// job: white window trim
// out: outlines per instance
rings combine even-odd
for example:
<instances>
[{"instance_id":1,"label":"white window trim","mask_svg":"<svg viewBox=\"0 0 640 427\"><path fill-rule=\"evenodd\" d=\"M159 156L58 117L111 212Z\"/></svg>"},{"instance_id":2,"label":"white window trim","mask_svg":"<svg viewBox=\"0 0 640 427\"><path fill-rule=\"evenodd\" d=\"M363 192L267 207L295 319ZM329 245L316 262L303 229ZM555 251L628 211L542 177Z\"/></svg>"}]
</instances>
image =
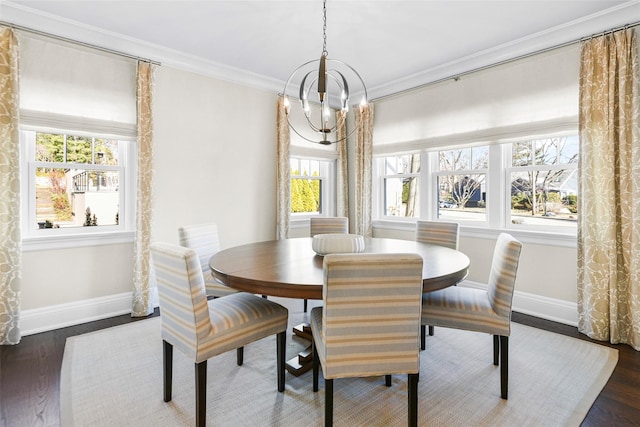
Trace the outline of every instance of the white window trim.
<instances>
[{"instance_id":1,"label":"white window trim","mask_svg":"<svg viewBox=\"0 0 640 427\"><path fill-rule=\"evenodd\" d=\"M71 131L53 127L49 123L45 128L31 125L21 126L20 132L21 180L21 229L22 251L30 251L129 243L133 242L135 238L135 226L137 159L135 138L128 136L78 131ZM41 162L28 161L34 157L34 144L26 143L26 131L32 131L58 133L120 139L127 142L124 148L119 153L120 166L114 168L121 172L122 187L124 191L119 192L121 208L119 214L121 221L119 225L94 227L79 227L37 230L30 226L35 223L35 181L31 178L35 173L35 167L42 166ZM91 165L86 165L87 169L96 169Z\"/></svg>"}]
</instances>

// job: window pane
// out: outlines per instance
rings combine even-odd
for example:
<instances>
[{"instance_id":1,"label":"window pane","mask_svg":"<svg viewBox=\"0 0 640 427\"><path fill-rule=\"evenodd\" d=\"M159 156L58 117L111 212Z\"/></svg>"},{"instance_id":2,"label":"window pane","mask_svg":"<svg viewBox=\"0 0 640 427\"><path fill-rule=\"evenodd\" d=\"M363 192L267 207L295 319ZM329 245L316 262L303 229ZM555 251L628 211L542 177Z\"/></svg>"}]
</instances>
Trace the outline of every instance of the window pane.
<instances>
[{"instance_id":1,"label":"window pane","mask_svg":"<svg viewBox=\"0 0 640 427\"><path fill-rule=\"evenodd\" d=\"M411 155L407 155L388 157L385 158L385 175L393 175L415 173L419 173L420 169L419 154L415 154Z\"/></svg>"},{"instance_id":2,"label":"window pane","mask_svg":"<svg viewBox=\"0 0 640 427\"><path fill-rule=\"evenodd\" d=\"M512 145L512 166L529 166L533 164L532 161L531 141L523 141L521 142L517 142Z\"/></svg>"},{"instance_id":3,"label":"window pane","mask_svg":"<svg viewBox=\"0 0 640 427\"><path fill-rule=\"evenodd\" d=\"M446 171L467 170L471 168L471 149L457 149L453 150L439 151L439 161L440 171Z\"/></svg>"},{"instance_id":4,"label":"window pane","mask_svg":"<svg viewBox=\"0 0 640 427\"><path fill-rule=\"evenodd\" d=\"M320 179L307 179L293 178L291 181L291 213L321 213L321 192L322 184Z\"/></svg>"},{"instance_id":5,"label":"window pane","mask_svg":"<svg viewBox=\"0 0 640 427\"><path fill-rule=\"evenodd\" d=\"M573 225L577 224L578 207L577 184L577 169L567 169L558 171L529 171L515 172L511 174L511 224L520 224L562 226Z\"/></svg>"},{"instance_id":6,"label":"window pane","mask_svg":"<svg viewBox=\"0 0 640 427\"><path fill-rule=\"evenodd\" d=\"M89 171L78 169L46 168L36 168L36 223L36 228L56 228L86 226L117 225L119 220L119 189L120 175L118 171Z\"/></svg>"},{"instance_id":7,"label":"window pane","mask_svg":"<svg viewBox=\"0 0 640 427\"><path fill-rule=\"evenodd\" d=\"M485 174L474 174L472 175L450 175L438 176L438 187L439 191L438 208L438 218L459 221L486 221L486 205Z\"/></svg>"},{"instance_id":8,"label":"window pane","mask_svg":"<svg viewBox=\"0 0 640 427\"><path fill-rule=\"evenodd\" d=\"M476 147L472 148L472 169L487 169L489 166L489 146L483 146L481 147Z\"/></svg>"},{"instance_id":9,"label":"window pane","mask_svg":"<svg viewBox=\"0 0 640 427\"><path fill-rule=\"evenodd\" d=\"M564 138L560 145L559 160L560 164L571 164L578 163L578 159L579 145L577 136L572 136Z\"/></svg>"},{"instance_id":10,"label":"window pane","mask_svg":"<svg viewBox=\"0 0 640 427\"><path fill-rule=\"evenodd\" d=\"M112 165L118 165L118 140L105 139L58 134L40 133L36 133L36 139L35 160L42 162L56 162L63 163L67 162L74 163Z\"/></svg>"},{"instance_id":11,"label":"window pane","mask_svg":"<svg viewBox=\"0 0 640 427\"><path fill-rule=\"evenodd\" d=\"M386 178L384 181L384 216L409 217L419 217L419 181L418 177L408 177Z\"/></svg>"},{"instance_id":12,"label":"window pane","mask_svg":"<svg viewBox=\"0 0 640 427\"><path fill-rule=\"evenodd\" d=\"M440 151L439 154L439 171L454 171L478 169L487 169L489 166L489 146L478 147Z\"/></svg>"}]
</instances>

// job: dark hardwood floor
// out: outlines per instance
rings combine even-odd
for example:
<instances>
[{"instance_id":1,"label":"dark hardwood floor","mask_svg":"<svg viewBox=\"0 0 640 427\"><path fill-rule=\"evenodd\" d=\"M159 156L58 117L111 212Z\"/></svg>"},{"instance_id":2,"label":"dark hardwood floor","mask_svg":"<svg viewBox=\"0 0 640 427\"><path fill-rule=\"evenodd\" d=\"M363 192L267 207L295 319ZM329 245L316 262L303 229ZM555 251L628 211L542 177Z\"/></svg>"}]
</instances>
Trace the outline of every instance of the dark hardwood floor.
<instances>
[{"instance_id":1,"label":"dark hardwood floor","mask_svg":"<svg viewBox=\"0 0 640 427\"><path fill-rule=\"evenodd\" d=\"M0 426L12 427L35 426L60 426L59 413L59 389L61 365L66 338L73 336L139 320L126 315L112 318L24 337L18 346L0 346ZM640 426L640 354L627 345L614 345L598 343L619 349L619 361L612 376L590 410L582 425L586 427L599 426ZM578 333L577 328L517 313L513 313L513 321L527 325L585 340L595 342Z\"/></svg>"}]
</instances>

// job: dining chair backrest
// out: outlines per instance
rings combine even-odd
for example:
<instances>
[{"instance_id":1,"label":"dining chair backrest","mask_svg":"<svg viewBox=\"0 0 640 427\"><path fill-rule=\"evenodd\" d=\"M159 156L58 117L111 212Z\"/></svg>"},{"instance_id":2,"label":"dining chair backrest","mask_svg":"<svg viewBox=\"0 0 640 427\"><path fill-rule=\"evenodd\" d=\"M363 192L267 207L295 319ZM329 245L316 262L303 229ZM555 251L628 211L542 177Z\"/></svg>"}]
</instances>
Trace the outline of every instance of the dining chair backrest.
<instances>
[{"instance_id":1,"label":"dining chair backrest","mask_svg":"<svg viewBox=\"0 0 640 427\"><path fill-rule=\"evenodd\" d=\"M203 276L201 266L195 251L191 249L167 243L153 243L151 247L152 260L156 275L161 313L162 337L177 346L188 356L195 359L198 349L198 341L208 336L211 330L211 324Z\"/></svg>"},{"instance_id":2,"label":"dining chair backrest","mask_svg":"<svg viewBox=\"0 0 640 427\"><path fill-rule=\"evenodd\" d=\"M344 217L312 217L310 220L310 236L312 237L319 234L349 233L349 229L348 218Z\"/></svg>"},{"instance_id":3,"label":"dining chair backrest","mask_svg":"<svg viewBox=\"0 0 640 427\"><path fill-rule=\"evenodd\" d=\"M196 251L203 272L209 272L209 258L220 250L218 230L216 223L207 223L203 224L183 226L178 228L179 240L179 245L190 248Z\"/></svg>"},{"instance_id":4,"label":"dining chair backrest","mask_svg":"<svg viewBox=\"0 0 640 427\"><path fill-rule=\"evenodd\" d=\"M459 224L454 222L432 221L418 220L416 223L416 227L415 240L419 242L434 244L457 250L459 242Z\"/></svg>"},{"instance_id":5,"label":"dining chair backrest","mask_svg":"<svg viewBox=\"0 0 640 427\"><path fill-rule=\"evenodd\" d=\"M324 342L324 360L323 369L326 378L352 377L399 373L417 373L419 369L419 331L421 311L422 277L423 260L418 254L335 254L324 256L323 314L322 323Z\"/></svg>"},{"instance_id":6,"label":"dining chair backrest","mask_svg":"<svg viewBox=\"0 0 640 427\"><path fill-rule=\"evenodd\" d=\"M510 317L517 270L522 246L522 243L517 240L507 233L501 233L496 242L488 282L488 292L493 310L501 317Z\"/></svg>"}]
</instances>

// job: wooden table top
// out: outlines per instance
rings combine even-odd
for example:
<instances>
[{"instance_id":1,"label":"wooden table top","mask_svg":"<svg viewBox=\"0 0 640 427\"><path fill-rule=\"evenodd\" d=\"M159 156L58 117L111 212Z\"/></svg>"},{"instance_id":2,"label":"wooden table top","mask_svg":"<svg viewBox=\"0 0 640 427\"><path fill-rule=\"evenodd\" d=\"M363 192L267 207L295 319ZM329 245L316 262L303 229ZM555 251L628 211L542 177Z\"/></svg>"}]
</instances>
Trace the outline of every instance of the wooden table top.
<instances>
[{"instance_id":1,"label":"wooden table top","mask_svg":"<svg viewBox=\"0 0 640 427\"><path fill-rule=\"evenodd\" d=\"M212 274L223 283L235 289L261 295L275 296L304 299L322 299L323 275L323 257L316 255L312 248L312 238L304 237L253 243L222 250L211 257L210 264ZM423 257L423 288L425 292L431 291L454 285L466 277L470 261L468 257L461 252L440 246L406 240L379 238L365 238L365 253L417 253Z\"/></svg>"}]
</instances>

